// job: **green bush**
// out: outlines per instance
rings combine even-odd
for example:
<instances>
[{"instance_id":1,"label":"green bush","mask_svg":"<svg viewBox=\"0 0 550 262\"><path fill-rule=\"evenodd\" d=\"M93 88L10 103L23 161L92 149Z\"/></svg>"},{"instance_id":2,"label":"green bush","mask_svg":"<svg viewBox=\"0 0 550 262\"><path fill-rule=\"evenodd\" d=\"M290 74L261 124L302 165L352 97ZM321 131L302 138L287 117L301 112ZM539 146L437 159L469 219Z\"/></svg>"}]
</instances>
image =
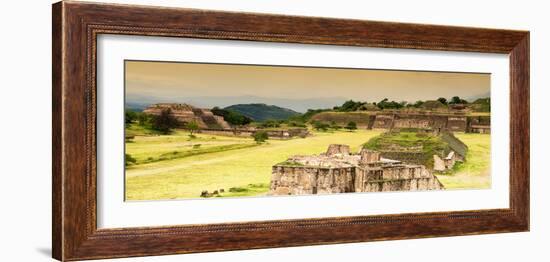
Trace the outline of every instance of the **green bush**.
<instances>
[{"instance_id":1,"label":"green bush","mask_svg":"<svg viewBox=\"0 0 550 262\"><path fill-rule=\"evenodd\" d=\"M229 192L245 192L249 190L247 188L237 187L231 187L229 190Z\"/></svg>"},{"instance_id":2,"label":"green bush","mask_svg":"<svg viewBox=\"0 0 550 262\"><path fill-rule=\"evenodd\" d=\"M356 130L357 128L357 124L355 122L351 121L344 127L347 129L351 131Z\"/></svg>"},{"instance_id":3,"label":"green bush","mask_svg":"<svg viewBox=\"0 0 550 262\"><path fill-rule=\"evenodd\" d=\"M268 133L265 131L258 131L253 134L254 141L255 141L259 144L265 142L268 138Z\"/></svg>"},{"instance_id":4,"label":"green bush","mask_svg":"<svg viewBox=\"0 0 550 262\"><path fill-rule=\"evenodd\" d=\"M327 131L330 126L329 124L319 121L312 121L313 128L318 131Z\"/></svg>"},{"instance_id":5,"label":"green bush","mask_svg":"<svg viewBox=\"0 0 550 262\"><path fill-rule=\"evenodd\" d=\"M137 160L134 158L129 154L125 154L125 166L127 166L135 164Z\"/></svg>"}]
</instances>

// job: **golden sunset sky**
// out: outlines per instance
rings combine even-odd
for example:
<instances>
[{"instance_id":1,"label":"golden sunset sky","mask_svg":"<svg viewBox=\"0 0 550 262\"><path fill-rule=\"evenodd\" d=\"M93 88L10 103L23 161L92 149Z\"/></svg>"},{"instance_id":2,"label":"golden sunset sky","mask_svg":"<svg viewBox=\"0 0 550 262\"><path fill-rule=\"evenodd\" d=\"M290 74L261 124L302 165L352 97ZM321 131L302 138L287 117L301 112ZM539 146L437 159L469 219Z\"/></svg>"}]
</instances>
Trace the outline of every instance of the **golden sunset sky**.
<instances>
[{"instance_id":1,"label":"golden sunset sky","mask_svg":"<svg viewBox=\"0 0 550 262\"><path fill-rule=\"evenodd\" d=\"M283 99L292 105L288 100L295 100L297 107L303 106L304 100L318 100L320 104L327 103L327 107L333 107L337 101L350 99L362 101L377 102L384 98L397 101L431 100L441 97L459 96L466 99L471 99L490 96L490 74L383 70L300 67L216 64L165 62L125 61L125 89L128 102L193 102L210 106L216 103L225 106L241 101L256 100L261 103ZM249 97L246 99L235 99L235 97Z\"/></svg>"}]
</instances>

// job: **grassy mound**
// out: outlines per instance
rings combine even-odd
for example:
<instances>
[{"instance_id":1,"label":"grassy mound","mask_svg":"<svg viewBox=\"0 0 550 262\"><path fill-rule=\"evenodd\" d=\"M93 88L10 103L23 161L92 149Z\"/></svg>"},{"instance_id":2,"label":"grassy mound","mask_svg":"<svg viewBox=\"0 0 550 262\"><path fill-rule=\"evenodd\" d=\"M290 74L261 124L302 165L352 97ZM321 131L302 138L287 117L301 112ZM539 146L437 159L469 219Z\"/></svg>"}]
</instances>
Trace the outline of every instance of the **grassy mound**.
<instances>
[{"instance_id":1,"label":"grassy mound","mask_svg":"<svg viewBox=\"0 0 550 262\"><path fill-rule=\"evenodd\" d=\"M451 150L450 146L441 136L424 133L420 133L409 131L402 131L400 132L388 132L372 138L366 143L363 146L368 149L382 152L383 157L391 158L393 157L403 161L404 159L411 160L411 162L424 165L430 168L433 168L433 155L446 156Z\"/></svg>"}]
</instances>

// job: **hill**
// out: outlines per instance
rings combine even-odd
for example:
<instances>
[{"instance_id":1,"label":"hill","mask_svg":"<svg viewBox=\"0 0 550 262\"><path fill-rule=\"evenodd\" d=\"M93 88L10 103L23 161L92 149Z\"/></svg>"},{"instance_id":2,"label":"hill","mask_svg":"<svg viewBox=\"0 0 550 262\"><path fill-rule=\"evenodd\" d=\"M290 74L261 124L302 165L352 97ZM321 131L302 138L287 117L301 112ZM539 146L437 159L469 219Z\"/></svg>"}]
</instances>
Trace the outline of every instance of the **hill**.
<instances>
[{"instance_id":1,"label":"hill","mask_svg":"<svg viewBox=\"0 0 550 262\"><path fill-rule=\"evenodd\" d=\"M294 111L290 109L280 107L272 105L268 105L259 103L253 104L242 104L232 105L224 108L224 109L234 111L244 115L253 119L256 121L264 121L269 119L276 120L282 120L290 118L288 117L299 115L299 113Z\"/></svg>"}]
</instances>

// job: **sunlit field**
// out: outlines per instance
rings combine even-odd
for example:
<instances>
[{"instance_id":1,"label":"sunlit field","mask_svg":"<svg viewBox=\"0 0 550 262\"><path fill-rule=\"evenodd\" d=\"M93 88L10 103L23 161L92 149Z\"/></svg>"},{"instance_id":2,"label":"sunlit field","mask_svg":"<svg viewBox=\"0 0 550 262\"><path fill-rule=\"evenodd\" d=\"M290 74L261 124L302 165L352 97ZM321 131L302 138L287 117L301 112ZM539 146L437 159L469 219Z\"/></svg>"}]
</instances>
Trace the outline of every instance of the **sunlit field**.
<instances>
[{"instance_id":1,"label":"sunlit field","mask_svg":"<svg viewBox=\"0 0 550 262\"><path fill-rule=\"evenodd\" d=\"M469 149L466 158L466 162L457 164L452 172L448 175L437 175L438 179L443 183L446 189L486 189L491 187L491 174L490 167L491 163L490 144L490 134L473 134L455 133L455 136L466 144Z\"/></svg>"},{"instance_id":2,"label":"sunlit field","mask_svg":"<svg viewBox=\"0 0 550 262\"><path fill-rule=\"evenodd\" d=\"M191 198L199 198L202 191L220 191L219 197L252 196L264 195L268 192L272 166L285 160L290 156L300 154L306 155L323 153L330 143L349 144L354 152L358 151L361 145L373 137L379 135L383 131L367 130L358 130L353 132L345 131L323 132L313 132L312 136L305 138L296 138L288 140L269 140L263 144L258 144L251 138L197 134L195 138L190 138L188 132L178 130L171 135L157 135L137 136L130 142L126 142L126 152L136 159L136 163L126 168L126 200L149 200ZM490 188L491 183L490 170L490 135L458 133L454 134L469 147L466 162L457 164L451 173L435 174L447 189L477 189Z\"/></svg>"},{"instance_id":3,"label":"sunlit field","mask_svg":"<svg viewBox=\"0 0 550 262\"><path fill-rule=\"evenodd\" d=\"M136 164L128 167L126 173L126 200L145 200L191 198L198 198L203 190L211 191L223 189L222 197L245 196L254 196L266 194L269 189L272 166L285 160L290 156L298 154L318 154L325 151L330 143L349 144L353 151L358 151L361 145L374 136L379 135L382 131L362 130L352 132L345 131L323 132L313 132L313 136L288 140L269 140L263 144L258 144L251 138L245 138L197 134L195 139L190 139L187 132L178 131L172 135L162 136L136 136L132 142L126 144L126 152L136 159Z\"/></svg>"}]
</instances>

